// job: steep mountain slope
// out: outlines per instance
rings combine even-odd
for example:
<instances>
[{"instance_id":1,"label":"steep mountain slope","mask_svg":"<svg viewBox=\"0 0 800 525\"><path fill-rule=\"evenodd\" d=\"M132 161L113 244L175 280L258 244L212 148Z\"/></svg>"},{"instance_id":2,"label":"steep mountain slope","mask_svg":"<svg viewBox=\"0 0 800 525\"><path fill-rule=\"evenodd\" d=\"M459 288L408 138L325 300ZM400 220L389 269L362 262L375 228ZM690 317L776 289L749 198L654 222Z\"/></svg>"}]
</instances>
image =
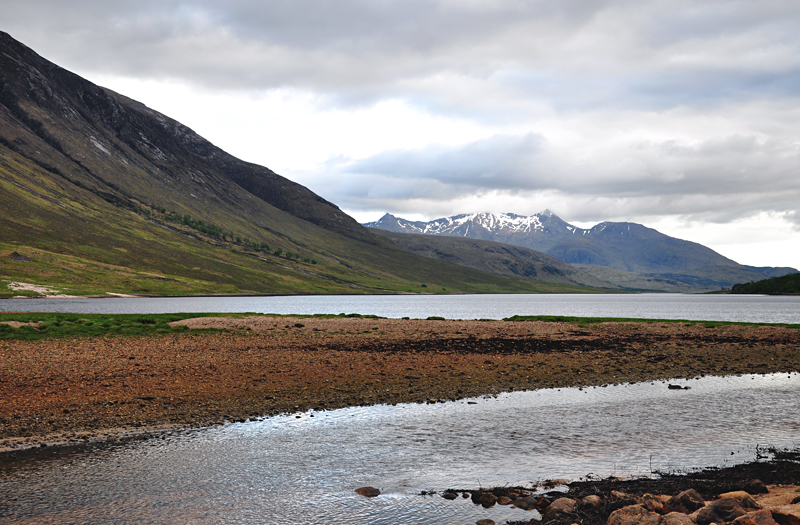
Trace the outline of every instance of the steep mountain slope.
<instances>
[{"instance_id":1,"label":"steep mountain slope","mask_svg":"<svg viewBox=\"0 0 800 525\"><path fill-rule=\"evenodd\" d=\"M743 266L699 244L670 237L639 224L604 222L587 230L570 225L548 211L528 217L511 214L481 214L459 215L428 222L412 222L386 214L380 220L365 226L399 232L493 240L536 249L567 263L576 265L599 280L612 282L622 288L665 291L696 291L717 290L735 283L761 279L766 276L795 272L792 268L758 268Z\"/></svg>"},{"instance_id":2,"label":"steep mountain slope","mask_svg":"<svg viewBox=\"0 0 800 525\"><path fill-rule=\"evenodd\" d=\"M95 85L51 63L6 34L0 33L0 216L0 279L48 284L68 293L126 292L147 293L330 293L379 291L552 291L554 284L492 275L414 255L364 228L340 210L311 191L260 166L241 161L220 150L183 125L139 103ZM14 293L0 284L0 296Z\"/></svg>"},{"instance_id":3,"label":"steep mountain slope","mask_svg":"<svg viewBox=\"0 0 800 525\"><path fill-rule=\"evenodd\" d=\"M465 238L399 233L382 230L375 230L382 235L388 237L398 246L423 256L441 260L500 275L519 276L548 282L590 286L601 288L614 289L619 288L609 282L595 277L557 259L527 248L502 243Z\"/></svg>"}]
</instances>

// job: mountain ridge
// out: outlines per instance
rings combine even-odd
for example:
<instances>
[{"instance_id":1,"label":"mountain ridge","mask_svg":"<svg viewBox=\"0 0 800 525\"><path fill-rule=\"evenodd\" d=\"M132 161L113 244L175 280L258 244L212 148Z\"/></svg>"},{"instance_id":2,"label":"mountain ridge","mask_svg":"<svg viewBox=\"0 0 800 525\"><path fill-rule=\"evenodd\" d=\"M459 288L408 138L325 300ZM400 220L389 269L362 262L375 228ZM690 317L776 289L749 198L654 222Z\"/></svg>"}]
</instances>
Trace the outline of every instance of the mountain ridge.
<instances>
[{"instance_id":1,"label":"mountain ridge","mask_svg":"<svg viewBox=\"0 0 800 525\"><path fill-rule=\"evenodd\" d=\"M700 244L671 237L637 223L605 221L587 229L575 227L547 210L541 213L527 216L508 213L495 215L487 213L462 214L430 221L408 221L387 213L377 221L363 224L368 227L400 233L461 237L495 241L533 249L580 268L601 280L607 280L621 287L630 288L625 282L637 280L632 277L594 269L591 267L603 267L665 283L664 291L673 290L671 282L682 283L697 291L719 290L737 283L769 277L775 274L797 272L794 268L751 267L742 265Z\"/></svg>"}]
</instances>

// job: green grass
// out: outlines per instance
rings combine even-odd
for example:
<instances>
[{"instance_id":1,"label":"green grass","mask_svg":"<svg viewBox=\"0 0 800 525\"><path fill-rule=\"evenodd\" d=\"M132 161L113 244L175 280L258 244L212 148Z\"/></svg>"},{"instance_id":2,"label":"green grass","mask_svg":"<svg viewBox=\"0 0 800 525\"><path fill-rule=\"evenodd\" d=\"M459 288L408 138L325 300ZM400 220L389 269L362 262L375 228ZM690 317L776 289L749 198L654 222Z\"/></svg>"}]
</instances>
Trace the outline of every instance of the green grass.
<instances>
[{"instance_id":1,"label":"green grass","mask_svg":"<svg viewBox=\"0 0 800 525\"><path fill-rule=\"evenodd\" d=\"M170 322L197 317L198 314L130 314L121 315L43 313L0 313L0 340L21 340L25 341L83 337L163 335L181 333L205 333L217 331L212 329L196 330L183 326L169 326ZM15 329L4 322L15 321L26 323L38 323L37 327L26 325Z\"/></svg>"},{"instance_id":2,"label":"green grass","mask_svg":"<svg viewBox=\"0 0 800 525\"><path fill-rule=\"evenodd\" d=\"M378 316L352 313L300 315L296 314L269 314L247 313L226 314L214 313L139 314L78 314L56 313L0 313L0 340L21 340L25 341L85 337L138 336L205 333L223 331L216 329L190 329L185 326L169 326L170 322L200 317L221 317L238 318L254 316L304 318L349 318L382 319ZM5 322L14 321L25 323L38 323L37 327L26 325L15 329ZM296 323L295 326L302 327L302 323Z\"/></svg>"}]
</instances>

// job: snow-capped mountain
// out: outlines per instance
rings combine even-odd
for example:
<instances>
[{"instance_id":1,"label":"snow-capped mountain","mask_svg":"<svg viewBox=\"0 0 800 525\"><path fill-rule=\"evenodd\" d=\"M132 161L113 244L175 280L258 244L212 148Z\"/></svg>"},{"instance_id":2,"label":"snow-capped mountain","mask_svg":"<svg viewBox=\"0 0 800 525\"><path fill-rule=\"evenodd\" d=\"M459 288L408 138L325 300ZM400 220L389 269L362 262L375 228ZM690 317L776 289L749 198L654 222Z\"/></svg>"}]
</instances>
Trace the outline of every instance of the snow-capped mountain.
<instances>
[{"instance_id":1,"label":"snow-capped mountain","mask_svg":"<svg viewBox=\"0 0 800 525\"><path fill-rule=\"evenodd\" d=\"M568 224L547 209L543 212L529 216L524 216L511 213L500 214L480 213L458 215L434 220L429 222L409 221L387 213L377 221L364 224L366 226L401 233L454 236L486 240L530 248L538 251L545 252L563 240L576 235L583 235L587 231Z\"/></svg>"},{"instance_id":2,"label":"snow-capped mountain","mask_svg":"<svg viewBox=\"0 0 800 525\"><path fill-rule=\"evenodd\" d=\"M607 271L599 271L601 267L670 283L682 283L704 289L717 289L741 282L754 281L769 277L771 273L783 274L797 272L792 268L756 268L744 266L700 244L671 237L640 224L623 222L603 222L589 229L582 229L569 224L548 210L529 216L482 213L458 215L428 222L410 221L387 214L377 221L364 226L400 233L423 234L488 240L533 249L570 264L578 265L586 271L619 284Z\"/></svg>"}]
</instances>

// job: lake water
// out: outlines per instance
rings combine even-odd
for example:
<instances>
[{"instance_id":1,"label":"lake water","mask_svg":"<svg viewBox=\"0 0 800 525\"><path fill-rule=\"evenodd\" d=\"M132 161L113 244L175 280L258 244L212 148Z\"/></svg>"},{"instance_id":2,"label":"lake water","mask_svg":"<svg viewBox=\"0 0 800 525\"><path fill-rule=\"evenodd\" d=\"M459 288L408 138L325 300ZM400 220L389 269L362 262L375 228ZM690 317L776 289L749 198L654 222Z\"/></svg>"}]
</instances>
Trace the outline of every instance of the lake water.
<instances>
[{"instance_id":1,"label":"lake water","mask_svg":"<svg viewBox=\"0 0 800 525\"><path fill-rule=\"evenodd\" d=\"M0 465L0 523L236 523L447 524L529 519L536 514L506 507L481 508L468 500L446 501L437 496L419 496L420 491L504 485L526 485L550 478L578 478L590 475L649 475L652 470L681 470L753 460L757 444L796 447L800 441L800 374L778 374L679 381L691 390L668 390L663 383L509 393L490 398L431 405L373 406L285 416L206 429L172 433L157 439L48 453L27 461ZM0 310L93 313L246 312L275 313L359 313L393 317L501 318L516 314L800 323L800 297L654 294L633 295L331 296L1 300ZM367 485L380 487L384 494L370 500L354 494L354 488Z\"/></svg>"},{"instance_id":2,"label":"lake water","mask_svg":"<svg viewBox=\"0 0 800 525\"><path fill-rule=\"evenodd\" d=\"M441 316L450 319L500 319L514 315L546 315L704 320L800 324L800 296L657 294L493 294L489 295L373 295L317 296L227 297L60 299L0 299L0 311L70 312L75 313L166 313L189 312L308 314L323 313L328 314L349 313L372 314L391 318Z\"/></svg>"},{"instance_id":3,"label":"lake water","mask_svg":"<svg viewBox=\"0 0 800 525\"><path fill-rule=\"evenodd\" d=\"M618 475L650 475L651 470L685 470L696 466L723 465L754 459L756 445L797 446L800 439L800 374L778 374L679 381L692 386L690 390L668 390L663 382L581 389L574 388L510 393L491 398L430 405L373 406L285 416L200 430L173 433L157 439L61 454L0 468L0 523L216 523L465 524L487 517L496 521L529 519L537 514L501 506L485 509L466 500L446 501L437 496L420 496L419 491L529 484L546 479ZM354 494L354 488L367 485L379 487L384 494L371 500Z\"/></svg>"}]
</instances>

